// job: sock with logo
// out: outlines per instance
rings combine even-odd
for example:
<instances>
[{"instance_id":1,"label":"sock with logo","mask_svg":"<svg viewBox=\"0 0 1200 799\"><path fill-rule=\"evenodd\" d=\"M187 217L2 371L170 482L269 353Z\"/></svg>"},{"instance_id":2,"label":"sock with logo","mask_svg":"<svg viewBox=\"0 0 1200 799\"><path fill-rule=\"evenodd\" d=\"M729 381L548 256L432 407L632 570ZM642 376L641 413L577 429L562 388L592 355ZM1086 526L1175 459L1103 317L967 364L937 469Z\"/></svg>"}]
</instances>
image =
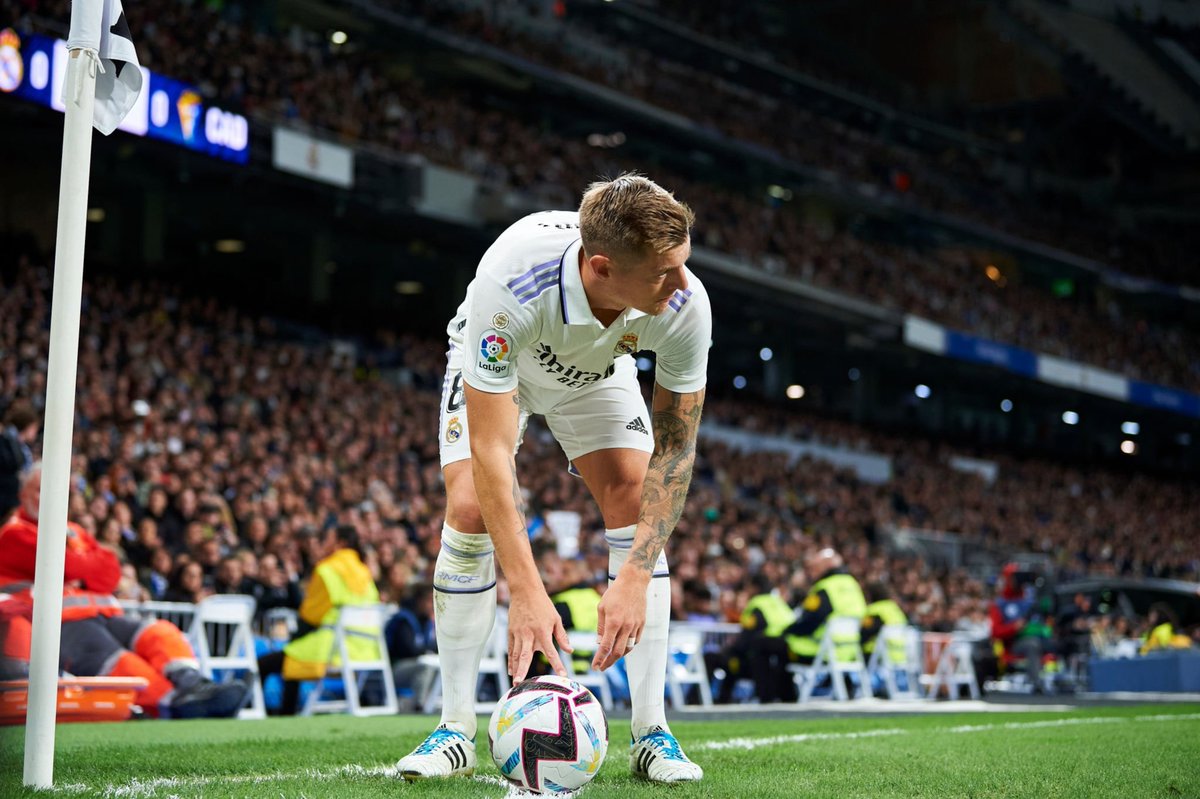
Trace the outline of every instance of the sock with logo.
<instances>
[{"instance_id":1,"label":"sock with logo","mask_svg":"<svg viewBox=\"0 0 1200 799\"><path fill-rule=\"evenodd\" d=\"M474 739L477 725L475 705L479 665L493 626L496 612L496 583L493 545L488 535L463 534L444 524L434 580L435 625L443 689L442 722Z\"/></svg>"},{"instance_id":2,"label":"sock with logo","mask_svg":"<svg viewBox=\"0 0 1200 799\"><path fill-rule=\"evenodd\" d=\"M646 619L641 638L631 652L624 657L630 688L632 711L631 729L635 739L644 735L655 725L666 728L664 697L668 651L668 630L670 611L670 581L665 552L660 554L647 590ZM605 531L609 547L609 581L614 579L627 558L633 543L636 525Z\"/></svg>"}]
</instances>

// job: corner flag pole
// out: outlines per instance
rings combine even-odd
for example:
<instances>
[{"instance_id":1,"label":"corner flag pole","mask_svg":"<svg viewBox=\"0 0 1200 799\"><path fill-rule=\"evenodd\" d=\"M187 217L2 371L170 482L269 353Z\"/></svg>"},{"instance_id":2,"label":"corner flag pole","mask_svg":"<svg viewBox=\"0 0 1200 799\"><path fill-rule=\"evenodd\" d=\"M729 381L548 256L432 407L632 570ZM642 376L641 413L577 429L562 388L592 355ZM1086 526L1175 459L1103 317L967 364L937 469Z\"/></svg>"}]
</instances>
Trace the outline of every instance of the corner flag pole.
<instances>
[{"instance_id":1,"label":"corner flag pole","mask_svg":"<svg viewBox=\"0 0 1200 799\"><path fill-rule=\"evenodd\" d=\"M33 590L33 617L24 768L24 785L40 789L52 788L59 656L67 519L87 208L99 38L90 50L70 49L63 94L66 109L51 315L43 453L43 461L35 583ZM104 4L99 0L75 1L71 5L73 35L80 24L99 35Z\"/></svg>"}]
</instances>

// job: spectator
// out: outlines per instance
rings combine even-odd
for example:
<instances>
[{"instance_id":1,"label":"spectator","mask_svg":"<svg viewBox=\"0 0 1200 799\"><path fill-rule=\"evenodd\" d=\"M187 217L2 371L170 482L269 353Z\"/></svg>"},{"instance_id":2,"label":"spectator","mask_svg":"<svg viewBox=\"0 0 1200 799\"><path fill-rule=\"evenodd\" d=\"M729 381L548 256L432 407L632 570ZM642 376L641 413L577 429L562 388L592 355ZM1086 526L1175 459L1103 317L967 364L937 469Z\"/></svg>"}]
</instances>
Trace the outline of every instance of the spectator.
<instances>
[{"instance_id":1,"label":"spectator","mask_svg":"<svg viewBox=\"0 0 1200 799\"><path fill-rule=\"evenodd\" d=\"M163 597L165 601L189 603L196 603L213 594L212 588L206 581L203 569L199 563L189 558L183 558L175 567L171 576L169 586Z\"/></svg>"},{"instance_id":2,"label":"spectator","mask_svg":"<svg viewBox=\"0 0 1200 799\"><path fill-rule=\"evenodd\" d=\"M420 655L436 653L436 637L434 631L433 594L431 583L417 583L412 585L409 594L400 605L399 609L388 621L385 628L385 638L393 667L395 684L398 693L405 691L410 692L419 707L437 673L437 666L425 665L419 662Z\"/></svg>"},{"instance_id":3,"label":"spectator","mask_svg":"<svg viewBox=\"0 0 1200 799\"><path fill-rule=\"evenodd\" d=\"M5 414L3 428L0 432L0 514L0 518L5 519L19 506L19 490L21 476L34 464L31 448L39 435L40 421L28 402L14 401Z\"/></svg>"}]
</instances>

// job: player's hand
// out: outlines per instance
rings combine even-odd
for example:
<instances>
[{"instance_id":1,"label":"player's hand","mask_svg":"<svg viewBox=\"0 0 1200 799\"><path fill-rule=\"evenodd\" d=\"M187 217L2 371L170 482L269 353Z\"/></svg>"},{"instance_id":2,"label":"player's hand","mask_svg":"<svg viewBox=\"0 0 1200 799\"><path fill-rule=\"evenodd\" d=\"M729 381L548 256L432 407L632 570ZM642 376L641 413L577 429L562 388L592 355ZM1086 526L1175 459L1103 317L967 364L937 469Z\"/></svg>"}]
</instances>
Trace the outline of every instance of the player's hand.
<instances>
[{"instance_id":1,"label":"player's hand","mask_svg":"<svg viewBox=\"0 0 1200 799\"><path fill-rule=\"evenodd\" d=\"M645 623L646 611L646 585L644 581L628 578L620 573L604 594L598 608L598 646L592 665L595 670L605 670L630 651L641 638Z\"/></svg>"},{"instance_id":2,"label":"player's hand","mask_svg":"<svg viewBox=\"0 0 1200 799\"><path fill-rule=\"evenodd\" d=\"M560 659L555 643L568 653L572 652L561 618L548 596L540 589L524 594L513 594L510 605L508 621L508 671L514 683L524 679L530 667L534 652L542 652L547 658L555 674L566 678L567 672Z\"/></svg>"}]
</instances>

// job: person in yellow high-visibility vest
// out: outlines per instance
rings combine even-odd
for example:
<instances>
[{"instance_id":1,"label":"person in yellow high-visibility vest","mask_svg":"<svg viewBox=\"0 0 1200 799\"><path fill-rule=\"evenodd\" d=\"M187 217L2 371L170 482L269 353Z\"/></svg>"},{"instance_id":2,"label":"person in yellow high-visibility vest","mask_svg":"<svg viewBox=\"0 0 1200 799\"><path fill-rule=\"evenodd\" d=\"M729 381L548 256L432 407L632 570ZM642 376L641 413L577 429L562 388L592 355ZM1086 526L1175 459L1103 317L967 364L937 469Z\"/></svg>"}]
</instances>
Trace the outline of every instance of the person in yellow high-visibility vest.
<instances>
[{"instance_id":1,"label":"person in yellow high-visibility vest","mask_svg":"<svg viewBox=\"0 0 1200 799\"><path fill-rule=\"evenodd\" d=\"M1192 645L1191 639L1185 635L1177 634L1178 624L1177 614L1166 602L1155 602L1150 608L1147 620L1147 630L1142 636L1142 645L1139 653L1144 655L1152 651L1162 649L1187 648Z\"/></svg>"},{"instance_id":2,"label":"person in yellow high-visibility vest","mask_svg":"<svg viewBox=\"0 0 1200 799\"><path fill-rule=\"evenodd\" d=\"M908 618L900 605L896 602L887 586L880 582L873 582L866 586L865 596L868 601L864 614L862 625L862 647L865 655L870 656L874 651L877 637L883 626L908 626ZM894 664L903 664L907 660L904 641L892 639L888 643L888 660Z\"/></svg>"},{"instance_id":3,"label":"person in yellow high-visibility vest","mask_svg":"<svg viewBox=\"0 0 1200 799\"><path fill-rule=\"evenodd\" d=\"M866 601L861 587L857 580L845 570L843 558L833 548L825 548L812 553L805 558L804 567L812 585L801 605L799 616L782 634L799 638L791 648L798 662L811 663L816 655L823 637L827 619L833 616L844 616L862 619L866 611ZM838 660L851 660L853 655L850 645L858 645L860 640L834 640Z\"/></svg>"},{"instance_id":4,"label":"person in yellow high-visibility vest","mask_svg":"<svg viewBox=\"0 0 1200 799\"><path fill-rule=\"evenodd\" d=\"M708 653L705 658L709 671L724 673L715 700L722 704L732 702L736 682L742 678L752 678L755 684L755 693L760 702L790 701L792 697L792 680L787 670L789 640L783 637L783 631L795 620L795 613L767 575L760 572L752 577L744 587L750 595L739 618L743 630L718 653Z\"/></svg>"},{"instance_id":5,"label":"person in yellow high-visibility vest","mask_svg":"<svg viewBox=\"0 0 1200 799\"><path fill-rule=\"evenodd\" d=\"M343 525L325 532L321 545L325 556L315 567L299 611L299 631L282 651L268 654L258 660L261 675L281 673L285 682L281 712L286 715L294 714L297 708L300 681L322 679L332 658L335 645L334 631L342 605L368 605L378 603L379 594L369 569L360 558L358 533L353 526ZM377 630L348 631L347 646L352 658L365 660L378 658Z\"/></svg>"},{"instance_id":6,"label":"person in yellow high-visibility vest","mask_svg":"<svg viewBox=\"0 0 1200 799\"><path fill-rule=\"evenodd\" d=\"M547 568L545 581L553 603L561 618L565 630L596 633L598 629L599 614L598 610L602 596L594 585L594 576L590 574L585 562L581 560L563 560L555 554L548 560L547 567L557 562L552 568ZM571 656L575 673L584 674L591 670L591 661L595 653L581 649L573 652ZM538 663L549 673L549 662Z\"/></svg>"}]
</instances>

